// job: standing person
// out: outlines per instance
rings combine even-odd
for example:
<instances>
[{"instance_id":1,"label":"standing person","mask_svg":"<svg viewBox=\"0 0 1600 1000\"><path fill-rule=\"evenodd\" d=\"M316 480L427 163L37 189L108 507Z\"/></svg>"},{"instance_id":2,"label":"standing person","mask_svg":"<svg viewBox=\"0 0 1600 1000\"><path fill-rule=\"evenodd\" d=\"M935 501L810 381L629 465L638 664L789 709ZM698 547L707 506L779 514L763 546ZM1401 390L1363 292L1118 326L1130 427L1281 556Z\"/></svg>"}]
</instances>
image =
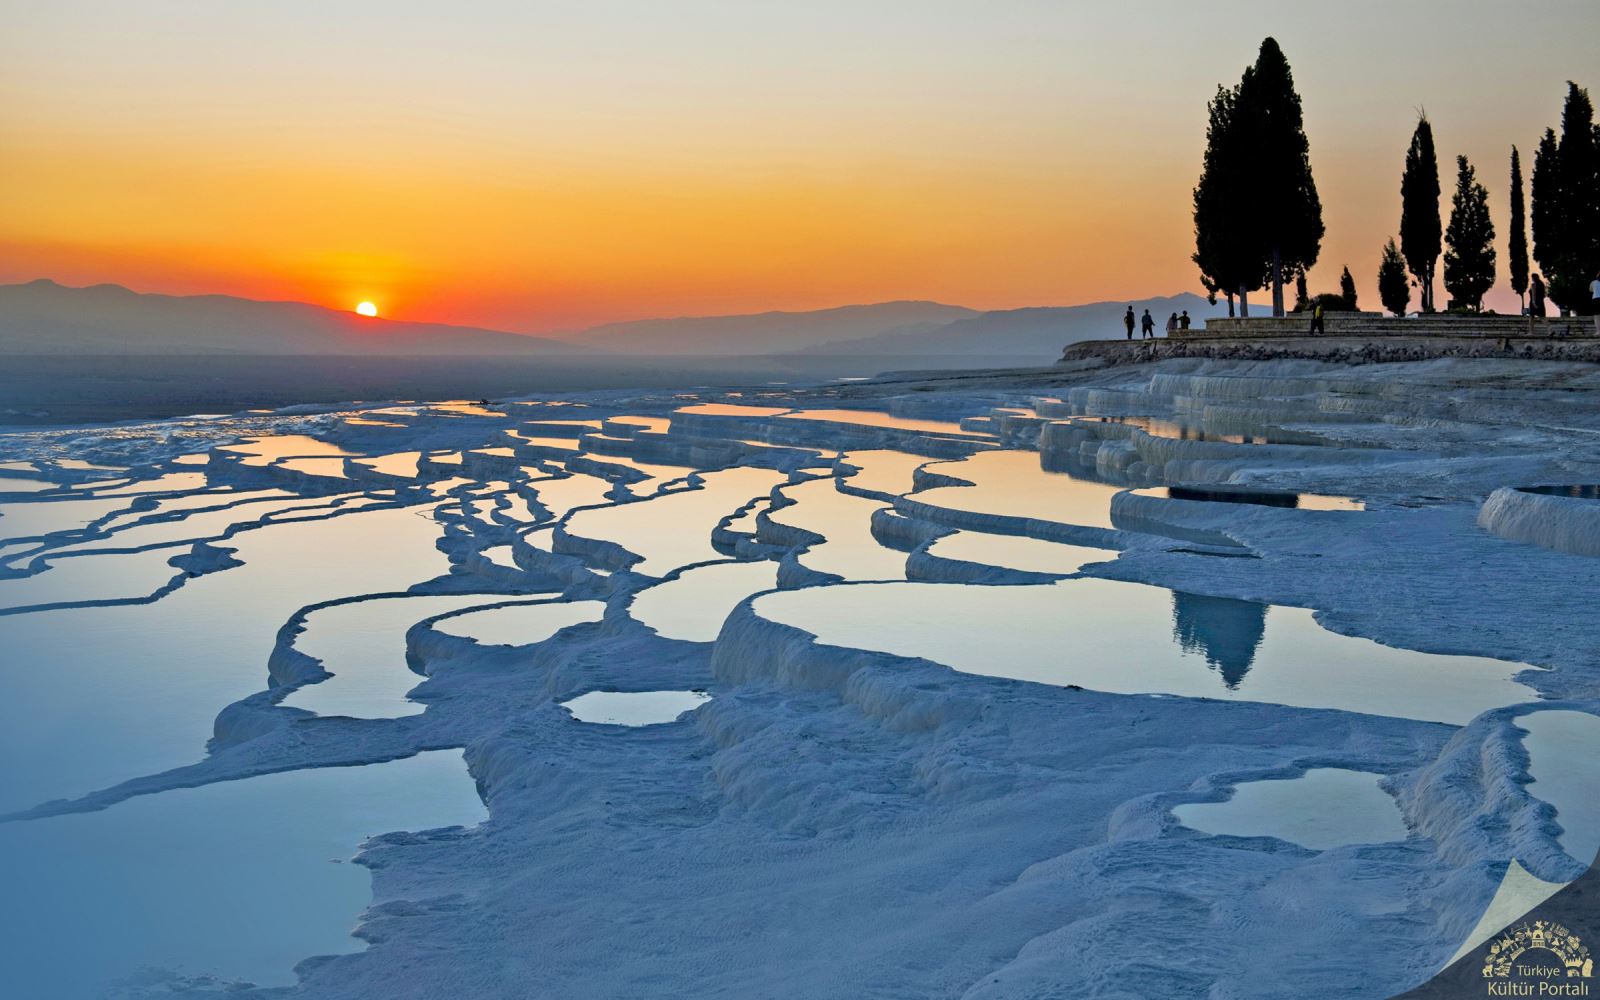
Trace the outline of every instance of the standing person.
<instances>
[{"instance_id":1,"label":"standing person","mask_svg":"<svg viewBox=\"0 0 1600 1000\"><path fill-rule=\"evenodd\" d=\"M1171 338L1178 328L1179 322L1178 313L1172 313L1166 323L1165 330L1167 338Z\"/></svg>"},{"instance_id":2,"label":"standing person","mask_svg":"<svg viewBox=\"0 0 1600 1000\"><path fill-rule=\"evenodd\" d=\"M1591 298L1591 307L1595 320L1595 334L1600 337L1600 271L1597 271L1589 287Z\"/></svg>"},{"instance_id":3,"label":"standing person","mask_svg":"<svg viewBox=\"0 0 1600 1000\"><path fill-rule=\"evenodd\" d=\"M1191 319L1186 309L1181 312L1179 319L1179 329L1186 331L1191 327Z\"/></svg>"},{"instance_id":4,"label":"standing person","mask_svg":"<svg viewBox=\"0 0 1600 1000\"><path fill-rule=\"evenodd\" d=\"M1313 306L1310 325L1309 334L1311 336L1321 335L1325 333L1324 327L1323 306L1320 301Z\"/></svg>"},{"instance_id":5,"label":"standing person","mask_svg":"<svg viewBox=\"0 0 1600 1000\"><path fill-rule=\"evenodd\" d=\"M1126 336L1128 340L1132 341L1136 321L1134 307L1130 304L1123 318L1126 331Z\"/></svg>"},{"instance_id":6,"label":"standing person","mask_svg":"<svg viewBox=\"0 0 1600 1000\"><path fill-rule=\"evenodd\" d=\"M1535 333L1535 319L1545 317L1545 286L1539 274L1536 273L1532 275L1529 291L1528 318L1528 335L1532 337Z\"/></svg>"},{"instance_id":7,"label":"standing person","mask_svg":"<svg viewBox=\"0 0 1600 1000\"><path fill-rule=\"evenodd\" d=\"M1141 320L1141 328L1142 338L1153 338L1154 334L1154 321L1147 307L1143 313Z\"/></svg>"}]
</instances>

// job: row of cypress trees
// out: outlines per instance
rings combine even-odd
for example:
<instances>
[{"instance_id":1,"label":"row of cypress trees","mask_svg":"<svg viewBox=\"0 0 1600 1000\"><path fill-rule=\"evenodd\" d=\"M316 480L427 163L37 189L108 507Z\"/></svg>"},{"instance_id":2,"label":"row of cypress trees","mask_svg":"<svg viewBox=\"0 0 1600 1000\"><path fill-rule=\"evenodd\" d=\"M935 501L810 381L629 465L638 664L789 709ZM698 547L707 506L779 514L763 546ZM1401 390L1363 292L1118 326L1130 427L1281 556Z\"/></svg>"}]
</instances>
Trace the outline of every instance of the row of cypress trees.
<instances>
[{"instance_id":1,"label":"row of cypress trees","mask_svg":"<svg viewBox=\"0 0 1600 1000\"><path fill-rule=\"evenodd\" d=\"M1194 191L1195 261L1210 296L1226 295L1232 316L1235 294L1246 317L1249 292L1271 286L1274 315L1283 316L1283 284L1294 279L1304 300L1305 273L1316 263L1324 230L1300 102L1287 61L1275 40L1268 37L1236 86L1220 87L1208 106L1207 146L1201 176ZM1421 293L1421 310L1435 311L1434 284L1442 255L1443 282L1455 308L1477 311L1496 278L1495 232L1486 191L1468 160L1460 155L1448 227L1441 223L1441 190L1431 122L1421 114L1405 157L1399 241L1387 241L1377 277L1383 306L1401 315L1409 308L1412 278ZM1570 81L1560 137L1547 128L1535 157L1532 181L1533 255L1548 279L1550 299L1565 310L1582 311L1589 307L1588 283L1600 266L1600 133L1587 92ZM1513 290L1524 297L1530 281L1520 152L1512 147L1508 271ZM1355 308L1355 290L1347 268L1340 280L1346 307Z\"/></svg>"}]
</instances>

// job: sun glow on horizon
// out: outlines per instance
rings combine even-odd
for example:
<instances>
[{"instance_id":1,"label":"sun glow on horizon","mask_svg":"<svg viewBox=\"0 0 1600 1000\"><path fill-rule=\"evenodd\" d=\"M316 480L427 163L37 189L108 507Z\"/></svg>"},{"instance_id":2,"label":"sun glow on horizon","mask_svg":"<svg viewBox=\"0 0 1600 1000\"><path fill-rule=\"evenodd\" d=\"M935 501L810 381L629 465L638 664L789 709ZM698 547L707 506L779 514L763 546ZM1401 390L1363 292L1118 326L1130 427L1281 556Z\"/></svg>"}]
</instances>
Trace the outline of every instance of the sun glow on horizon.
<instances>
[{"instance_id":1,"label":"sun glow on horizon","mask_svg":"<svg viewBox=\"0 0 1600 1000\"><path fill-rule=\"evenodd\" d=\"M354 311L358 314L367 317L376 317L378 313L376 305L370 301L363 301L356 306Z\"/></svg>"}]
</instances>

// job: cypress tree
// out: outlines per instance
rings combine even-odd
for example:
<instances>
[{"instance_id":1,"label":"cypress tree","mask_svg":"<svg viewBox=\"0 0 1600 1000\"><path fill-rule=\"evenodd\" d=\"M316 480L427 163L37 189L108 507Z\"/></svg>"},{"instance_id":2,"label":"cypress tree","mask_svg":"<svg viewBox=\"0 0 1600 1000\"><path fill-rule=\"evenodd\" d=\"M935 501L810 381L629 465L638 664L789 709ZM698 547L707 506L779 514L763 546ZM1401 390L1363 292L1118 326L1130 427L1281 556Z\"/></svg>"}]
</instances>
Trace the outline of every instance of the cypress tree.
<instances>
[{"instance_id":1,"label":"cypress tree","mask_svg":"<svg viewBox=\"0 0 1600 1000\"><path fill-rule=\"evenodd\" d=\"M1444 283L1456 306L1481 311L1483 295L1494 285L1496 256L1494 241L1495 231L1490 217L1487 191L1475 178L1475 171L1465 156L1457 156L1458 176L1446 238L1447 246L1444 255Z\"/></svg>"},{"instance_id":2,"label":"cypress tree","mask_svg":"<svg viewBox=\"0 0 1600 1000\"><path fill-rule=\"evenodd\" d=\"M1441 250L1440 189L1436 156L1431 125L1424 114L1419 117L1406 157L1401 189L1402 213L1400 225L1400 247L1408 268L1421 289L1420 308L1423 312L1433 311L1433 280L1437 261Z\"/></svg>"},{"instance_id":3,"label":"cypress tree","mask_svg":"<svg viewBox=\"0 0 1600 1000\"><path fill-rule=\"evenodd\" d=\"M1525 296L1529 286L1529 266L1522 171L1519 150L1514 145L1511 150L1510 203L1510 231L1508 241L1508 268L1511 287L1519 295L1519 304L1526 308Z\"/></svg>"},{"instance_id":4,"label":"cypress tree","mask_svg":"<svg viewBox=\"0 0 1600 1000\"><path fill-rule=\"evenodd\" d=\"M1380 299L1384 307L1397 316L1404 316L1408 310L1410 298L1410 284L1407 277L1406 263L1395 241L1392 237L1384 248L1377 277Z\"/></svg>"},{"instance_id":5,"label":"cypress tree","mask_svg":"<svg viewBox=\"0 0 1600 1000\"><path fill-rule=\"evenodd\" d=\"M1551 298L1565 313L1589 311L1588 283L1600 269L1600 187L1600 132L1595 127L1593 106L1586 91L1569 81L1559 142L1553 129L1547 129L1536 153L1533 172L1531 216L1535 258L1544 272Z\"/></svg>"},{"instance_id":6,"label":"cypress tree","mask_svg":"<svg viewBox=\"0 0 1600 1000\"><path fill-rule=\"evenodd\" d=\"M1291 69L1278 43L1271 36L1263 40L1255 64L1245 71L1236 93L1234 115L1243 135L1241 168L1256 224L1250 236L1267 268L1264 278L1272 283L1274 316L1283 316L1283 284L1285 276L1310 269L1316 262L1324 232L1320 203L1309 160L1309 142L1304 130L1301 100L1294 88Z\"/></svg>"},{"instance_id":7,"label":"cypress tree","mask_svg":"<svg viewBox=\"0 0 1600 1000\"><path fill-rule=\"evenodd\" d=\"M1347 266L1342 271L1340 282L1340 293L1346 304L1347 308L1353 311L1358 309L1357 289Z\"/></svg>"},{"instance_id":8,"label":"cypress tree","mask_svg":"<svg viewBox=\"0 0 1600 1000\"><path fill-rule=\"evenodd\" d=\"M1565 220L1560 209L1561 196L1558 142L1554 130L1547 128L1537 147L1531 177L1531 207L1530 216L1534 258L1539 264L1547 279L1554 279L1565 242Z\"/></svg>"},{"instance_id":9,"label":"cypress tree","mask_svg":"<svg viewBox=\"0 0 1600 1000\"><path fill-rule=\"evenodd\" d=\"M1227 295L1231 317L1235 292L1240 295L1241 315L1248 315L1247 292L1260 288L1265 264L1254 257L1245 229L1251 212L1242 170L1241 134L1236 114L1237 90L1220 87L1208 107L1207 143L1201 176L1193 194L1196 249L1192 259L1199 269L1203 286L1214 296L1218 291Z\"/></svg>"}]
</instances>

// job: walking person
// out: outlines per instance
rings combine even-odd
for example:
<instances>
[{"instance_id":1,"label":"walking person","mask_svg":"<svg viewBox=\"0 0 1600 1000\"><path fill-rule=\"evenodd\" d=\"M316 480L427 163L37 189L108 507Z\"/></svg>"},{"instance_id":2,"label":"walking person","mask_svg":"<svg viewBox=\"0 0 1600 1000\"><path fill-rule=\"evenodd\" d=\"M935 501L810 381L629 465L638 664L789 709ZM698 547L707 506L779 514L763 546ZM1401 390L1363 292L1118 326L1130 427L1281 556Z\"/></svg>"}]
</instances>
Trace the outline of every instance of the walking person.
<instances>
[{"instance_id":1,"label":"walking person","mask_svg":"<svg viewBox=\"0 0 1600 1000\"><path fill-rule=\"evenodd\" d=\"M1179 321L1178 313L1172 313L1166 323L1165 330L1167 338L1171 338L1178 329Z\"/></svg>"},{"instance_id":2,"label":"walking person","mask_svg":"<svg viewBox=\"0 0 1600 1000\"><path fill-rule=\"evenodd\" d=\"M1308 335L1313 336L1321 335L1325 333L1324 325L1323 308L1322 304L1319 300L1313 307L1311 317L1310 327Z\"/></svg>"},{"instance_id":3,"label":"walking person","mask_svg":"<svg viewBox=\"0 0 1600 1000\"><path fill-rule=\"evenodd\" d=\"M1147 307L1143 313L1141 320L1141 328L1142 338L1154 338L1154 321Z\"/></svg>"},{"instance_id":4,"label":"walking person","mask_svg":"<svg viewBox=\"0 0 1600 1000\"><path fill-rule=\"evenodd\" d=\"M1126 337L1130 342L1133 338L1133 334L1136 322L1134 307L1130 304L1123 318L1126 331Z\"/></svg>"}]
</instances>

